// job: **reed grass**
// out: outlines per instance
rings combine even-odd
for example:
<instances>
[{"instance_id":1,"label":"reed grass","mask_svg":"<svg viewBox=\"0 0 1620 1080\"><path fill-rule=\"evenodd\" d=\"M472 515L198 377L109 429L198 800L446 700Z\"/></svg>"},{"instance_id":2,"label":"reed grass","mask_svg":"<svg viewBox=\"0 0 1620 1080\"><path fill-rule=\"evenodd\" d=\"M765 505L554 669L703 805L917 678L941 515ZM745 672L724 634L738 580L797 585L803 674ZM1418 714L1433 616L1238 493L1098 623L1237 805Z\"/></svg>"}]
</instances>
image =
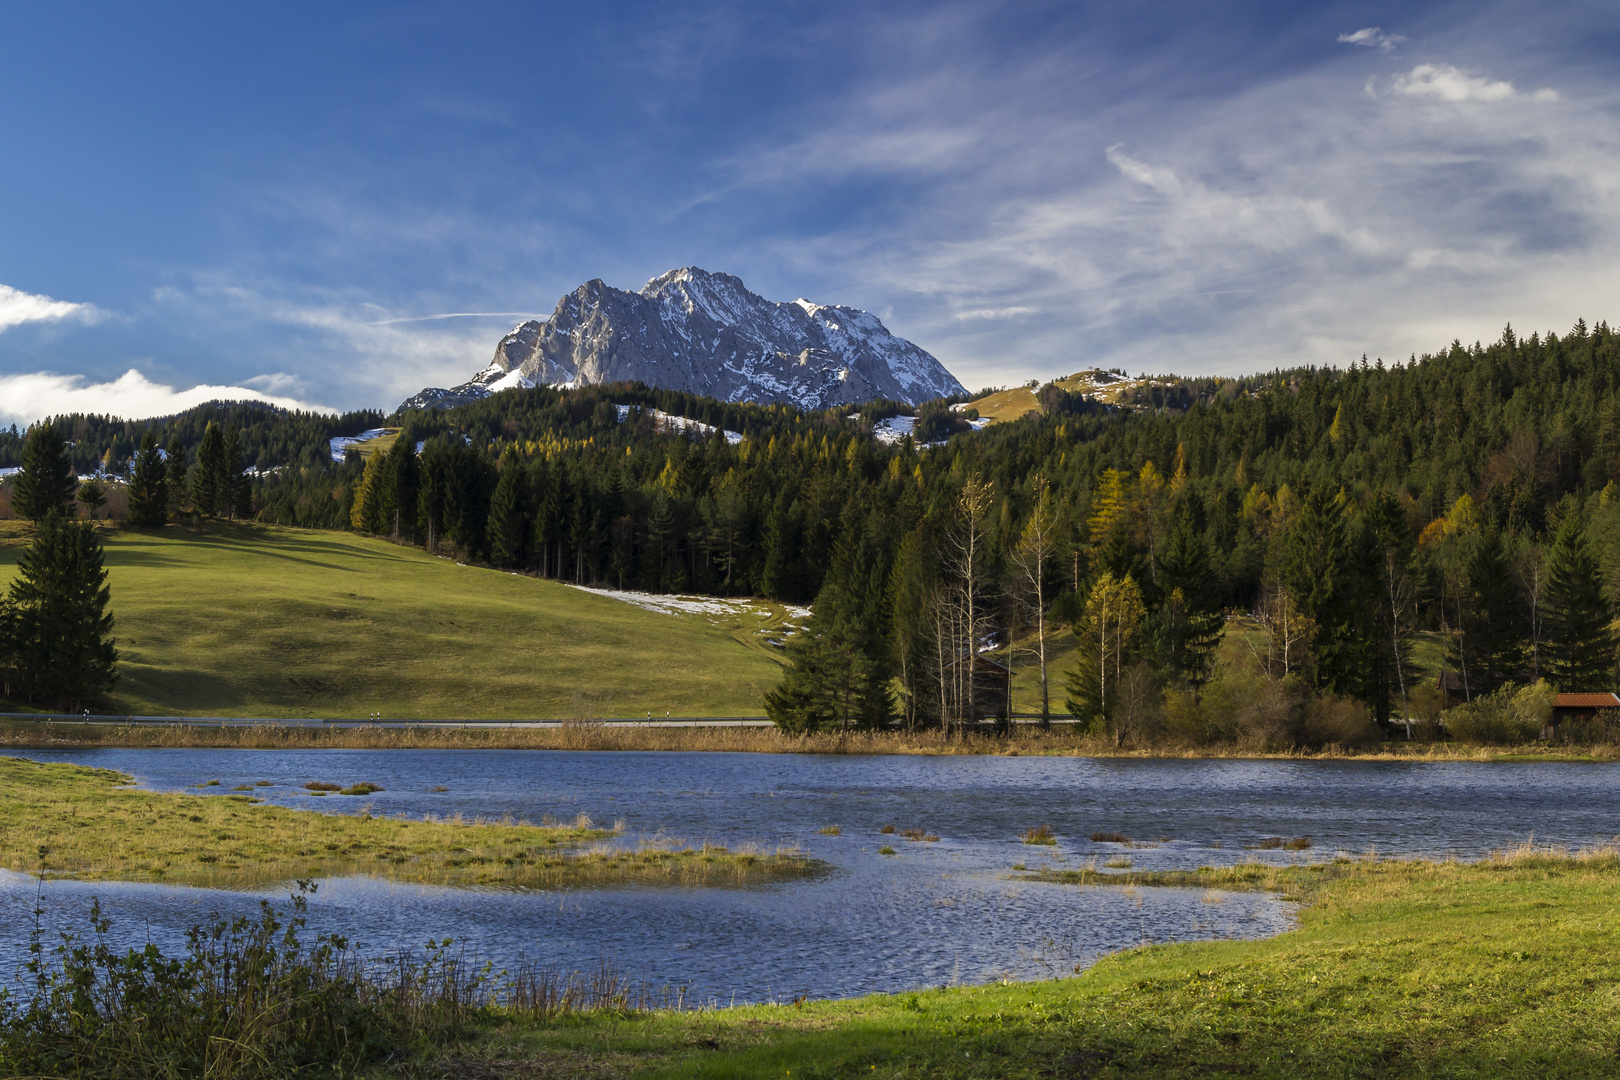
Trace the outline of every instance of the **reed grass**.
<instances>
[{"instance_id":1,"label":"reed grass","mask_svg":"<svg viewBox=\"0 0 1620 1080\"><path fill-rule=\"evenodd\" d=\"M1043 824L1027 830L1022 835L1022 842L1028 845L1056 846L1057 842L1056 836L1049 824Z\"/></svg>"},{"instance_id":2,"label":"reed grass","mask_svg":"<svg viewBox=\"0 0 1620 1080\"><path fill-rule=\"evenodd\" d=\"M553 888L621 883L723 885L796 877L819 872L820 864L793 850L650 843L631 849L608 843L620 830L596 829L585 816L568 825L482 818L406 819L285 809L243 795L205 796L168 794L122 789L132 778L120 773L75 765L0 758L0 866L16 871L86 879L140 880L231 887L307 878L357 875L428 884Z\"/></svg>"},{"instance_id":3,"label":"reed grass","mask_svg":"<svg viewBox=\"0 0 1620 1080\"><path fill-rule=\"evenodd\" d=\"M510 1022L609 1013L622 1018L656 1009L672 1012L684 1008L684 990L628 980L604 961L585 972L523 961L506 971L468 959L448 937L387 958L362 958L343 937L322 934L309 946L302 939L310 882L301 882L286 911L262 902L259 918L210 919L189 929L183 956L166 955L154 945L120 954L106 942L112 924L93 903L88 934L69 932L57 947L47 950L37 908L22 993L0 988L0 1075L137 1080L192 1077L231 1080L295 1076L351 1076L372 1066L454 1046L496 1015Z\"/></svg>"},{"instance_id":4,"label":"reed grass","mask_svg":"<svg viewBox=\"0 0 1620 1080\"><path fill-rule=\"evenodd\" d=\"M1115 747L1110 739L1020 726L1007 736L973 733L948 737L938 731L789 734L773 728L628 728L572 723L554 728L340 728L267 723L248 726L193 724L154 725L100 724L0 719L0 747L112 746L135 748L172 748L519 749L847 754L978 755L1069 755L1120 758L1412 761L1620 761L1620 745L1483 747L1436 743L1385 742L1366 749L1329 747L1316 750L1264 752L1240 745Z\"/></svg>"}]
</instances>

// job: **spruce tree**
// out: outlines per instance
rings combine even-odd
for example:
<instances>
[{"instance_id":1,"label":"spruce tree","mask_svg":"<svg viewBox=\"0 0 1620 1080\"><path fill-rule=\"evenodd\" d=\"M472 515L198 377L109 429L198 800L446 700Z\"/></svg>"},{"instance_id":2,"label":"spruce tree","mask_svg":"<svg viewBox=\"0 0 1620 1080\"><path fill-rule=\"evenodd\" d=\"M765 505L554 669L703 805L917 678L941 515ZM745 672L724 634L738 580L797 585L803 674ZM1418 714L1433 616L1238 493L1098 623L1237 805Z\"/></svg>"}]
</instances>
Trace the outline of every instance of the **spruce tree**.
<instances>
[{"instance_id":1,"label":"spruce tree","mask_svg":"<svg viewBox=\"0 0 1620 1080\"><path fill-rule=\"evenodd\" d=\"M885 608L887 571L867 529L847 526L810 616L785 649L791 663L780 685L766 695L766 714L784 730L797 733L828 729L880 728L889 722L896 708L890 683L889 640L881 617Z\"/></svg>"},{"instance_id":2,"label":"spruce tree","mask_svg":"<svg viewBox=\"0 0 1620 1080\"><path fill-rule=\"evenodd\" d=\"M114 618L106 611L110 596L102 550L94 525L71 521L59 510L42 519L34 541L19 557L8 600L12 661L22 693L28 698L69 703L76 712L86 700L109 691L115 682L117 654L111 634Z\"/></svg>"},{"instance_id":3,"label":"spruce tree","mask_svg":"<svg viewBox=\"0 0 1620 1080\"><path fill-rule=\"evenodd\" d=\"M16 476L13 489L13 507L18 514L33 521L41 521L53 511L68 513L74 496L76 483L65 442L54 424L40 422L30 428L22 451L20 472Z\"/></svg>"},{"instance_id":4,"label":"spruce tree","mask_svg":"<svg viewBox=\"0 0 1620 1080\"><path fill-rule=\"evenodd\" d=\"M1564 516L1547 557L1547 590L1545 602L1547 641L1544 651L1550 681L1559 689L1568 692L1612 690L1615 644L1610 628L1612 613L1604 595L1601 573L1588 548L1579 514L1570 510Z\"/></svg>"},{"instance_id":5,"label":"spruce tree","mask_svg":"<svg viewBox=\"0 0 1620 1080\"><path fill-rule=\"evenodd\" d=\"M129 523L136 526L151 527L167 524L169 514L167 469L158 449L154 433L149 428L144 435L136 456L129 491Z\"/></svg>"},{"instance_id":6,"label":"spruce tree","mask_svg":"<svg viewBox=\"0 0 1620 1080\"><path fill-rule=\"evenodd\" d=\"M219 513L230 518L250 516L244 510L244 496L248 497L247 504L250 508L250 488L243 472L241 440L238 430L235 426L225 429L217 485L219 493Z\"/></svg>"},{"instance_id":7,"label":"spruce tree","mask_svg":"<svg viewBox=\"0 0 1620 1080\"><path fill-rule=\"evenodd\" d=\"M1202 684L1208 676L1215 649L1219 644L1224 627L1224 618L1214 592L1206 542L1194 529L1192 517L1183 503L1178 506L1175 523L1159 565L1164 602L1155 620L1156 649L1166 667L1195 686Z\"/></svg>"},{"instance_id":8,"label":"spruce tree","mask_svg":"<svg viewBox=\"0 0 1620 1080\"><path fill-rule=\"evenodd\" d=\"M532 532L531 512L528 503L528 478L515 449L508 447L502 457L499 477L491 501L488 531L491 560L498 567L509 569L523 568L528 562L528 542Z\"/></svg>"},{"instance_id":9,"label":"spruce tree","mask_svg":"<svg viewBox=\"0 0 1620 1080\"><path fill-rule=\"evenodd\" d=\"M1461 571L1445 602L1444 618L1455 632L1447 645L1444 664L1462 678L1469 700L1492 692L1522 672L1522 628L1525 622L1521 597L1513 585L1511 566L1500 533L1492 526L1481 527L1467 542Z\"/></svg>"},{"instance_id":10,"label":"spruce tree","mask_svg":"<svg viewBox=\"0 0 1620 1080\"><path fill-rule=\"evenodd\" d=\"M173 431L170 436L165 451L166 457L165 464L168 493L168 511L171 521L180 518L185 512L188 485L187 480L186 451L178 431Z\"/></svg>"},{"instance_id":11,"label":"spruce tree","mask_svg":"<svg viewBox=\"0 0 1620 1080\"><path fill-rule=\"evenodd\" d=\"M217 421L209 421L198 448L196 464L191 477L191 496L194 511L203 516L217 516L223 506L226 493L222 488L225 471L225 450L223 434Z\"/></svg>"}]
</instances>

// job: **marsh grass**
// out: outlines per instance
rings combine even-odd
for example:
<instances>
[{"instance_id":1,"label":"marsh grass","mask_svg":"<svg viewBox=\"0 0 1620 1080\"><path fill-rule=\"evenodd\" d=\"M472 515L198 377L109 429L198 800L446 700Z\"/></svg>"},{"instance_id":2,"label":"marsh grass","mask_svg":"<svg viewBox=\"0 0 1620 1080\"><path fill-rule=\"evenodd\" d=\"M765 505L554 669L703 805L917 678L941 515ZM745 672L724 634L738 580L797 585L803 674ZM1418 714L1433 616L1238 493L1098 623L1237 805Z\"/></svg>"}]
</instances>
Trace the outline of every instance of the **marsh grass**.
<instances>
[{"instance_id":1,"label":"marsh grass","mask_svg":"<svg viewBox=\"0 0 1620 1080\"><path fill-rule=\"evenodd\" d=\"M684 1009L684 991L626 979L604 961L585 973L522 961L509 971L468 960L449 938L382 959L364 959L339 935L321 935L309 946L302 941L310 882L301 880L285 911L262 901L259 917L224 920L216 915L189 930L183 956L167 956L154 945L120 954L107 943L111 924L93 902L88 934L68 932L54 949L46 949L38 908L20 995L0 989L0 1074L11 1076L94 1077L115 1080L192 1077L233 1080L289 1076L350 1076L371 1064L429 1046L448 1049L497 1016L506 1021L607 1013L622 1018L654 1009L673 1012Z\"/></svg>"},{"instance_id":2,"label":"marsh grass","mask_svg":"<svg viewBox=\"0 0 1620 1080\"><path fill-rule=\"evenodd\" d=\"M1131 844L1131 838L1119 832L1097 831L1090 834L1090 841L1097 843Z\"/></svg>"},{"instance_id":3,"label":"marsh grass","mask_svg":"<svg viewBox=\"0 0 1620 1080\"><path fill-rule=\"evenodd\" d=\"M840 836L842 831L841 827L837 825L831 825L820 828L818 831L821 835L832 836Z\"/></svg>"},{"instance_id":4,"label":"marsh grass","mask_svg":"<svg viewBox=\"0 0 1620 1080\"><path fill-rule=\"evenodd\" d=\"M1119 748L1108 739L1021 726L1006 738L989 733L947 737L937 731L793 735L770 728L636 728L568 725L552 728L323 727L267 723L243 726L86 724L0 719L0 746L35 747L73 746L166 747L180 748L521 749L839 754L1002 755L1015 748L1022 755L1065 755L1128 758L1405 761L1620 761L1620 744L1576 746L1471 747L1440 743L1387 743L1364 749L1331 748L1319 751L1263 752L1240 746Z\"/></svg>"},{"instance_id":5,"label":"marsh grass","mask_svg":"<svg viewBox=\"0 0 1620 1080\"><path fill-rule=\"evenodd\" d=\"M1022 836L1022 842L1027 845L1033 845L1056 846L1057 842L1056 836L1049 824L1043 824L1025 831Z\"/></svg>"},{"instance_id":6,"label":"marsh grass","mask_svg":"<svg viewBox=\"0 0 1620 1080\"><path fill-rule=\"evenodd\" d=\"M1265 837L1256 844L1249 846L1251 850L1308 850L1313 846L1308 835L1290 838L1278 837Z\"/></svg>"},{"instance_id":7,"label":"marsh grass","mask_svg":"<svg viewBox=\"0 0 1620 1080\"><path fill-rule=\"evenodd\" d=\"M568 824L535 825L510 819L463 818L411 820L360 814L325 814L266 805L248 797L180 795L117 789L131 779L123 774L73 765L0 758L0 865L15 871L88 879L146 880L220 887L240 887L293 879L357 875L418 883L548 888L619 883L722 885L805 876L819 872L820 864L791 849L740 849L658 843L629 848L606 844L617 832L595 828L585 814Z\"/></svg>"}]
</instances>

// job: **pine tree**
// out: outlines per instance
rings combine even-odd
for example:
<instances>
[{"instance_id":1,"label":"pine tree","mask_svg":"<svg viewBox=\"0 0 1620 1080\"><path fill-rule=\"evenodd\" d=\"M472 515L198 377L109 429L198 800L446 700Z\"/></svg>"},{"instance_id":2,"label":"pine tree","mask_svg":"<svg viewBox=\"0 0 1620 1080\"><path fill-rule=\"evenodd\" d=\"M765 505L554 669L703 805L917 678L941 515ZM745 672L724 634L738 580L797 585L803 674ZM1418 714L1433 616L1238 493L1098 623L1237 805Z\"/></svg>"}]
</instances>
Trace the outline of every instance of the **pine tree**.
<instances>
[{"instance_id":1,"label":"pine tree","mask_svg":"<svg viewBox=\"0 0 1620 1080\"><path fill-rule=\"evenodd\" d=\"M1597 691L1611 689L1616 648L1610 628L1612 613L1604 596L1602 577L1589 550L1578 511L1566 512L1547 556L1546 641L1544 653L1551 683L1565 692Z\"/></svg>"},{"instance_id":2,"label":"pine tree","mask_svg":"<svg viewBox=\"0 0 1620 1080\"><path fill-rule=\"evenodd\" d=\"M885 570L865 529L847 527L810 616L785 650L791 663L778 687L765 695L766 714L784 730L797 733L828 729L880 728L892 718L894 707L887 642L883 622Z\"/></svg>"},{"instance_id":3,"label":"pine tree","mask_svg":"<svg viewBox=\"0 0 1620 1080\"><path fill-rule=\"evenodd\" d=\"M53 511L68 513L75 491L76 483L65 442L54 424L40 422L30 428L22 451L21 468L14 481L13 507L21 516L39 522Z\"/></svg>"},{"instance_id":4,"label":"pine tree","mask_svg":"<svg viewBox=\"0 0 1620 1080\"><path fill-rule=\"evenodd\" d=\"M219 513L232 518L249 516L251 511L251 488L243 471L241 439L239 431L234 425L225 430L217 482L219 494Z\"/></svg>"},{"instance_id":5,"label":"pine tree","mask_svg":"<svg viewBox=\"0 0 1620 1080\"><path fill-rule=\"evenodd\" d=\"M82 481L79 485L76 495L77 500L84 508L90 520L95 520L98 516L101 509L107 502L106 486L98 479L93 477Z\"/></svg>"},{"instance_id":6,"label":"pine tree","mask_svg":"<svg viewBox=\"0 0 1620 1080\"><path fill-rule=\"evenodd\" d=\"M488 531L491 560L497 567L511 569L522 568L528 564L530 537L533 531L528 498L528 479L515 449L508 447L502 457L499 477L491 501Z\"/></svg>"},{"instance_id":7,"label":"pine tree","mask_svg":"<svg viewBox=\"0 0 1620 1080\"><path fill-rule=\"evenodd\" d=\"M69 521L61 511L54 511L41 520L34 542L19 557L8 600L10 631L7 645L23 696L70 703L75 712L85 700L105 693L115 683L117 654L112 637L113 617L106 610L110 597L102 550L94 525Z\"/></svg>"},{"instance_id":8,"label":"pine tree","mask_svg":"<svg viewBox=\"0 0 1620 1080\"><path fill-rule=\"evenodd\" d=\"M225 470L223 434L217 421L209 421L198 448L196 464L191 476L191 499L195 512L206 517L217 516L222 508L226 494L222 487Z\"/></svg>"},{"instance_id":9,"label":"pine tree","mask_svg":"<svg viewBox=\"0 0 1620 1080\"><path fill-rule=\"evenodd\" d=\"M1178 505L1175 521L1160 562L1161 587L1165 594L1165 600L1155 619L1157 649L1166 667L1195 686L1201 685L1208 677L1214 653L1219 644L1224 627L1224 619L1213 589L1214 577L1210 570L1207 545L1195 530L1192 517L1184 503Z\"/></svg>"},{"instance_id":10,"label":"pine tree","mask_svg":"<svg viewBox=\"0 0 1620 1080\"><path fill-rule=\"evenodd\" d=\"M165 450L166 457L165 464L168 493L168 512L170 520L177 520L185 513L188 488L187 479L186 454L184 444L178 431L172 431Z\"/></svg>"},{"instance_id":11,"label":"pine tree","mask_svg":"<svg viewBox=\"0 0 1620 1080\"><path fill-rule=\"evenodd\" d=\"M145 433L136 456L129 492L129 523L136 526L151 527L166 525L169 516L168 495L169 487L165 463L159 453L154 433L149 428Z\"/></svg>"},{"instance_id":12,"label":"pine tree","mask_svg":"<svg viewBox=\"0 0 1620 1080\"><path fill-rule=\"evenodd\" d=\"M1445 665L1462 679L1468 700L1493 692L1522 672L1522 629L1525 623L1520 595L1512 585L1512 570L1499 531L1487 525L1465 539L1462 565L1451 584L1443 616L1453 633L1445 652Z\"/></svg>"},{"instance_id":13,"label":"pine tree","mask_svg":"<svg viewBox=\"0 0 1620 1080\"><path fill-rule=\"evenodd\" d=\"M420 488L420 463L416 455L414 433L408 428L399 435L389 454L387 477L392 483L389 513L382 526L397 539L413 542L416 535L417 511Z\"/></svg>"}]
</instances>

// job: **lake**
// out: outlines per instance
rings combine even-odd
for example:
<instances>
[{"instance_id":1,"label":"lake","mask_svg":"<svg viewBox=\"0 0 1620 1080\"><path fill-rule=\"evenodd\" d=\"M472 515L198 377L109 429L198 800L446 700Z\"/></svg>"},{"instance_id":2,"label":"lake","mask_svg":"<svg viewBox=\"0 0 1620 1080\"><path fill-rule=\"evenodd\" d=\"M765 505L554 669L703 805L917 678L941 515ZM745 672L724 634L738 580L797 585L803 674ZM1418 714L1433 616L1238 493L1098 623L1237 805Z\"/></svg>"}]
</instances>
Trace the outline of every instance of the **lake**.
<instances>
[{"instance_id":1,"label":"lake","mask_svg":"<svg viewBox=\"0 0 1620 1080\"><path fill-rule=\"evenodd\" d=\"M823 997L1069 973L1100 955L1142 943L1270 935L1290 926L1292 907L1266 895L1184 889L1074 888L1010 879L1013 864L1070 866L1125 857L1140 869L1187 868L1259 859L1278 863L1332 858L1336 853L1471 858L1527 839L1571 846L1607 841L1620 832L1620 765L1104 759L1020 757L834 756L526 751L208 750L96 750L18 751L20 756L121 770L152 790L224 795L236 784L272 781L254 794L281 805L331 812L573 818L625 822L628 843L644 838L798 847L832 868L815 879L739 889L627 888L540 892L407 886L356 878L324 882L311 904L311 929L346 933L376 955L447 936L498 965L520 957L584 969L605 958L625 972L720 1003ZM246 893L139 884L51 882L43 887L49 927L81 927L91 898L99 896L121 942L176 944L183 930L212 912L250 912L261 897L285 897L285 886ZM0 874L0 961L9 975L26 945L39 883L23 875ZM309 780L377 783L386 790L364 798L311 796L301 788ZM1307 851L1252 850L1263 838L1310 836ZM1058 833L1058 848L1023 845L1022 831L1044 823ZM910 842L878 831L885 824L923 829L938 842ZM1133 845L1092 843L1096 831L1125 833Z\"/></svg>"}]
</instances>

